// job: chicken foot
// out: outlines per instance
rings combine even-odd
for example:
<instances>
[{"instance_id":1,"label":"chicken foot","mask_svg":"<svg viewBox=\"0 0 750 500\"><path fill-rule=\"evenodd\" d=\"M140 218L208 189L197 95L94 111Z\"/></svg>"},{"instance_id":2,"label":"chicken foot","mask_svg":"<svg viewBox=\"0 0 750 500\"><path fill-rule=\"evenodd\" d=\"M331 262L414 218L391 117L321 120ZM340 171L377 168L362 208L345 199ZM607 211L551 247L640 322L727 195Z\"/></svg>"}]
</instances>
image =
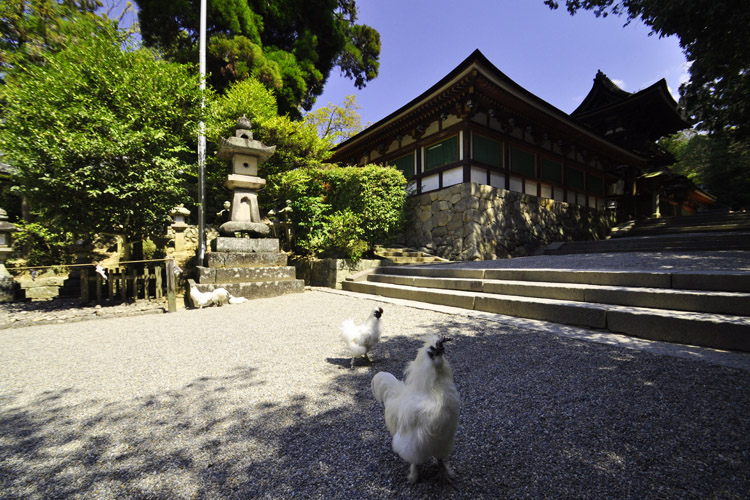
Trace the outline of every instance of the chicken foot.
<instances>
[{"instance_id":1,"label":"chicken foot","mask_svg":"<svg viewBox=\"0 0 750 500\"><path fill-rule=\"evenodd\" d=\"M436 472L425 477L434 480L444 487L447 485L457 490L458 488L454 485L453 479L455 476L454 472L450 469L443 459L437 459L437 463L438 467Z\"/></svg>"},{"instance_id":2,"label":"chicken foot","mask_svg":"<svg viewBox=\"0 0 750 500\"><path fill-rule=\"evenodd\" d=\"M371 365L372 361L367 354L363 354L365 355L359 356L366 360L369 365L370 363ZM354 367L354 363L357 358L357 356L356 356L352 358L350 365L350 369L353 369Z\"/></svg>"}]
</instances>

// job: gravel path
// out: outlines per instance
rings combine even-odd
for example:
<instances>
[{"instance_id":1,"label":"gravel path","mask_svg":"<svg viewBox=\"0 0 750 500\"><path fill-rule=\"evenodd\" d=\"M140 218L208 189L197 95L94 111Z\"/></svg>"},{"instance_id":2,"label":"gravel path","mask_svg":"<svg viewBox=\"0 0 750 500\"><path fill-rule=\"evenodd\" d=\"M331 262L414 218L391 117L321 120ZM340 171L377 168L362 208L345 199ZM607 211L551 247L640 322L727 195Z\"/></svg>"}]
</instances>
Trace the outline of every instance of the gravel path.
<instances>
[{"instance_id":1,"label":"gravel path","mask_svg":"<svg viewBox=\"0 0 750 500\"><path fill-rule=\"evenodd\" d=\"M539 322L505 322L455 312L447 313L317 290L220 308L0 330L0 499L98 498L221 499L347 498L577 498L745 498L750 487L750 371L556 335L551 325ZM447 346L462 404L456 449L450 462L457 475L455 491L429 482L408 485L408 466L392 452L381 410L369 391L370 378L381 369L400 377L428 331L452 336L456 340ZM348 369L349 357L336 335L338 324L349 316L361 321L376 304L384 306L384 338L371 354L374 364Z\"/></svg>"}]
</instances>

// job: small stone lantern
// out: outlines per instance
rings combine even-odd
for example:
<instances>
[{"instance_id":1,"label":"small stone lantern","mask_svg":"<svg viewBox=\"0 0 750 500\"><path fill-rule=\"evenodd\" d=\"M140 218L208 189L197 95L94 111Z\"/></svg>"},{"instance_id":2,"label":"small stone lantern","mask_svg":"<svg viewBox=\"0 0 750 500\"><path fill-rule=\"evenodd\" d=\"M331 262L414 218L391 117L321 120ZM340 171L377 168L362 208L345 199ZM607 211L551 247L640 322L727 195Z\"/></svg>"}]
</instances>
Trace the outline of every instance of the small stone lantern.
<instances>
[{"instance_id":1,"label":"small stone lantern","mask_svg":"<svg viewBox=\"0 0 750 500\"><path fill-rule=\"evenodd\" d=\"M181 252L185 251L185 230L189 227L185 219L192 213L182 204L180 204L168 212L174 221L170 226L174 233L175 237L175 252Z\"/></svg>"},{"instance_id":2,"label":"small stone lantern","mask_svg":"<svg viewBox=\"0 0 750 500\"><path fill-rule=\"evenodd\" d=\"M13 300L14 296L14 282L13 278L7 270L5 266L5 262L12 252L10 237L10 233L18 231L15 225L7 222L7 213L4 209L0 208L0 302L5 302Z\"/></svg>"},{"instance_id":3,"label":"small stone lantern","mask_svg":"<svg viewBox=\"0 0 750 500\"><path fill-rule=\"evenodd\" d=\"M265 186L266 181L258 176L258 167L275 152L275 146L266 146L259 141L253 139L250 120L243 116L238 120L235 137L223 138L218 153L218 158L232 160L232 171L224 185L232 191L230 220L221 225L220 232L225 235L232 236L238 233L246 236L257 237L264 237L269 235L270 229L267 225L261 222L257 198L257 191Z\"/></svg>"}]
</instances>

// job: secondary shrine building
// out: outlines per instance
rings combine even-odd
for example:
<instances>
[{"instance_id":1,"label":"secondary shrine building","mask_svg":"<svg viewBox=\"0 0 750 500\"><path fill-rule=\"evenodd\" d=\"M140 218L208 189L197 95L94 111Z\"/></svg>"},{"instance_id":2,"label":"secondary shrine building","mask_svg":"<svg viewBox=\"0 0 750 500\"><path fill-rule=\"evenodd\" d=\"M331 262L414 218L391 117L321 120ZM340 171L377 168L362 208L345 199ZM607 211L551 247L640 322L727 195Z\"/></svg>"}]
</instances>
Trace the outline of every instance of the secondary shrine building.
<instances>
[{"instance_id":1,"label":"secondary shrine building","mask_svg":"<svg viewBox=\"0 0 750 500\"><path fill-rule=\"evenodd\" d=\"M516 84L476 50L448 75L412 101L335 148L332 162L351 165L379 164L392 165L402 171L409 182L409 226L403 242L453 260L485 259L526 255L555 240L603 238L615 220L615 207L622 217L658 213L660 206L678 202L688 210L689 196L673 202L665 187L676 179L663 175L658 182L643 180L644 174L656 172L674 160L653 142L660 137L688 127L663 80L634 95L620 89L599 72L591 91L577 110L568 115Z\"/></svg>"}]
</instances>

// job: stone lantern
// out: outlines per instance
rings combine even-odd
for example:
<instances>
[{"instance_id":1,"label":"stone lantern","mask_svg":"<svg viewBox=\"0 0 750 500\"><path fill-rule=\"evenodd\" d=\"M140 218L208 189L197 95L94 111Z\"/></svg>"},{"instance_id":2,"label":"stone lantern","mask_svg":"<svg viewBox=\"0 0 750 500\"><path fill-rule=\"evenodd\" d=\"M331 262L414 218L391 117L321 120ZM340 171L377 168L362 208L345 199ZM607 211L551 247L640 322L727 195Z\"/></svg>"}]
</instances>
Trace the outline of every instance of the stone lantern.
<instances>
[{"instance_id":1,"label":"stone lantern","mask_svg":"<svg viewBox=\"0 0 750 500\"><path fill-rule=\"evenodd\" d=\"M13 300L14 296L14 282L13 278L7 270L5 266L5 262L12 252L10 237L10 233L14 232L18 230L14 224L7 222L7 213L4 209L0 208L0 302L5 302Z\"/></svg>"},{"instance_id":2,"label":"stone lantern","mask_svg":"<svg viewBox=\"0 0 750 500\"><path fill-rule=\"evenodd\" d=\"M180 203L179 205L170 210L169 214L172 218L174 222L170 225L170 229L174 232L175 240L175 252L181 252L185 251L185 230L189 227L185 219L192 213Z\"/></svg>"},{"instance_id":3,"label":"stone lantern","mask_svg":"<svg viewBox=\"0 0 750 500\"><path fill-rule=\"evenodd\" d=\"M274 153L276 146L266 146L259 141L253 139L250 121L244 116L238 119L235 137L223 138L218 153L218 158L232 160L232 169L224 186L232 191L231 210L229 220L220 226L220 233L227 236L233 236L238 233L247 237L264 237L269 235L270 229L267 225L261 222L257 198L257 191L265 186L265 179L258 177L258 167Z\"/></svg>"}]
</instances>

